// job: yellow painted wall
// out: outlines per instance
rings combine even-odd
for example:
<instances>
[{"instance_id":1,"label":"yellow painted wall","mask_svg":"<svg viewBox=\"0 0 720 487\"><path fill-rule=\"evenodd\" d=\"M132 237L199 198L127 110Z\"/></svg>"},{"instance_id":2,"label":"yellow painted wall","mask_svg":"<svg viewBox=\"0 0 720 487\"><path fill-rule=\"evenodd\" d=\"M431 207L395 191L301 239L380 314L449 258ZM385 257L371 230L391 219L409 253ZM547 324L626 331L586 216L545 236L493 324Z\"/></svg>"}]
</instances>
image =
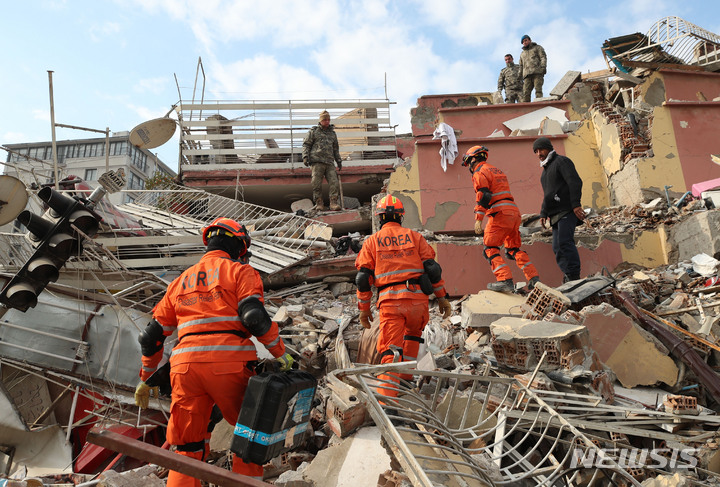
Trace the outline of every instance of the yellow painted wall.
<instances>
[{"instance_id":1,"label":"yellow painted wall","mask_svg":"<svg viewBox=\"0 0 720 487\"><path fill-rule=\"evenodd\" d=\"M583 181L582 202L584 207L600 208L607 207L609 203L609 194L607 186L607 179L598 160L598 149L592 124L586 122L581 125L575 133L569 135L564 143L565 153L574 163L577 171Z\"/></svg>"},{"instance_id":2,"label":"yellow painted wall","mask_svg":"<svg viewBox=\"0 0 720 487\"><path fill-rule=\"evenodd\" d=\"M603 168L607 177L609 177L613 174L621 169L621 160L622 148L617 126L615 123L608 123L602 113L597 110L593 110L592 117L592 121L596 142L598 146L598 154Z\"/></svg>"},{"instance_id":3,"label":"yellow painted wall","mask_svg":"<svg viewBox=\"0 0 720 487\"><path fill-rule=\"evenodd\" d=\"M419 177L419 170L418 151L415 150L410 162L397 167L390 177L388 185L388 193L398 197L402 202L405 209L404 226L411 228L421 228L423 219L421 212L421 195Z\"/></svg>"},{"instance_id":4,"label":"yellow painted wall","mask_svg":"<svg viewBox=\"0 0 720 487\"><path fill-rule=\"evenodd\" d=\"M641 187L646 189L653 188L664 194L664 185L673 185L673 191L683 193L686 184L681 165L670 110L665 107L655 107L652 128L652 146L654 157L645 159L638 163L638 172Z\"/></svg>"},{"instance_id":5,"label":"yellow painted wall","mask_svg":"<svg viewBox=\"0 0 720 487\"><path fill-rule=\"evenodd\" d=\"M670 250L667 240L667 232L664 225L660 225L654 230L647 230L639 232L638 236L632 247L626 245L621 247L621 253L624 261L641 265L651 269L659 266L668 264L668 253Z\"/></svg>"}]
</instances>

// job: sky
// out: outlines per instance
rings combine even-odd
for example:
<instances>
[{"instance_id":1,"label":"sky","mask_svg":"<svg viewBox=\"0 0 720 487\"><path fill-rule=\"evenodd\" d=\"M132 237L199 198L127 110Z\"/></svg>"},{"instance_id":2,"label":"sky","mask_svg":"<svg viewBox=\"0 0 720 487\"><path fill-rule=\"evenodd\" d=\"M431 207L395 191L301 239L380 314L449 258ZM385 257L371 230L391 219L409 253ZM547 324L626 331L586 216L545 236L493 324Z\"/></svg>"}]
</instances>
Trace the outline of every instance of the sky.
<instances>
[{"instance_id":1,"label":"sky","mask_svg":"<svg viewBox=\"0 0 720 487\"><path fill-rule=\"evenodd\" d=\"M388 99L392 102L391 123L399 134L410 132L410 112L419 96L434 94L493 92L507 52L519 59L523 33L546 49L549 69L544 81L547 94L568 70L590 72L608 68L600 50L605 39L636 32L647 33L656 21L673 15L720 35L720 9L715 1L609 0L604 2L472 0L253 0L27 0L3 3L1 37L4 61L0 66L0 144L50 141L51 132L48 70L52 71L55 123L116 132L127 131L145 121L165 116L178 101L192 99L199 57L205 70L205 100L255 100ZM178 170L178 130L173 140L153 150L169 167ZM103 136L85 131L57 128L57 140Z\"/></svg>"}]
</instances>

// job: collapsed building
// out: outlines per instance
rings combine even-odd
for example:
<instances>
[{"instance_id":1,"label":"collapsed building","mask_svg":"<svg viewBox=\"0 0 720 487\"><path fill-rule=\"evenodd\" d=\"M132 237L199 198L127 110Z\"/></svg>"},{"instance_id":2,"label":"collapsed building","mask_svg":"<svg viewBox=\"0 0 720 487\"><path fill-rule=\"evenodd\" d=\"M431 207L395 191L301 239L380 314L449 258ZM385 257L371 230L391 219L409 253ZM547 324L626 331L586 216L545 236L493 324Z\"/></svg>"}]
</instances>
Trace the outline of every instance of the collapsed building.
<instances>
[{"instance_id":1,"label":"collapsed building","mask_svg":"<svg viewBox=\"0 0 720 487\"><path fill-rule=\"evenodd\" d=\"M404 485L637 485L645 480L716 485L720 469L717 438L720 385L718 374L718 214L712 199L720 174L716 161L720 91L716 36L675 18L662 19L648 34L609 39L603 47L609 69L593 73L569 72L545 100L518 104L495 104L492 92L422 96L412 114L412 135L388 134L384 103L337 102L337 118L348 123L344 168L346 211L320 214L302 203L310 176L297 160L297 127L284 128L293 113L305 113L305 126L320 106L230 105L180 104L183 188L169 184L119 208L99 205L104 224L82 253L68 260L58 281L48 284L34 308L6 311L0 329L3 421L0 448L6 477L88 485L153 484L171 464L160 452L170 402L163 398L141 412L131 400L141 356L135 338L170 281L203 253L199 229L216 215L236 218L247 225L253 239L251 264L260 271L267 287L266 305L304 369L321 378L307 442L302 450L286 453L266 465L266 479L277 485ZM577 235L585 279L561 286L548 234L529 216L523 226L524 244L545 282L527 295L480 292L493 278L483 259L481 242L472 235L474 195L467 173L457 164L441 165L442 138L432 138L438 123L452 128L460 153L474 145L488 146L491 160L506 172L521 213L536 215L542 195L531 143L539 136L549 137L558 152L572 158L584 182L583 205L594 210ZM436 250L456 313L445 321L434 311L424 334L428 352L415 363L377 365L372 329L363 333L356 321L356 302L351 278L361 233L371 231L371 198L383 189L400 198L406 209L405 226L420 229ZM2 286L31 258L34 248L21 234L2 234ZM377 399L383 372L412 370L416 380L402 382L395 403ZM231 426L221 422L213 434L211 461L219 470L227 465ZM190 465L196 476L216 485L258 485ZM256 204L280 193L293 213ZM262 147L234 144L238 141L262 141ZM245 110L265 114L248 122ZM166 468L141 467L144 459ZM89 189L73 182L75 192Z\"/></svg>"}]
</instances>

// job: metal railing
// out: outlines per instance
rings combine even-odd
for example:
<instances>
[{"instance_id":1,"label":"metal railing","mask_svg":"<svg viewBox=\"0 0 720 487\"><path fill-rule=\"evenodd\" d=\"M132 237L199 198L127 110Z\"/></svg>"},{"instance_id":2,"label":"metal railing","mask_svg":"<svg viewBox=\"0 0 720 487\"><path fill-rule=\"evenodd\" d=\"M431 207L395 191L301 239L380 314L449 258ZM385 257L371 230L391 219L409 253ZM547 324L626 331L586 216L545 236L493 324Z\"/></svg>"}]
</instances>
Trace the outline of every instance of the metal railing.
<instances>
[{"instance_id":1,"label":"metal railing","mask_svg":"<svg viewBox=\"0 0 720 487\"><path fill-rule=\"evenodd\" d=\"M612 52L615 46L606 46L603 51L608 61L613 62L633 61L667 63L683 63L688 65L705 66L720 62L720 36L675 16L668 16L655 23L645 36L640 36L640 40L635 46L618 53Z\"/></svg>"},{"instance_id":2,"label":"metal railing","mask_svg":"<svg viewBox=\"0 0 720 487\"><path fill-rule=\"evenodd\" d=\"M181 128L181 152L182 164L243 164L301 162L302 142L309 129L318 123L318 114L323 110L329 111L338 139L342 159L369 161L397 159L394 127L390 125L389 100L274 100L181 102L178 107L178 121Z\"/></svg>"}]
</instances>

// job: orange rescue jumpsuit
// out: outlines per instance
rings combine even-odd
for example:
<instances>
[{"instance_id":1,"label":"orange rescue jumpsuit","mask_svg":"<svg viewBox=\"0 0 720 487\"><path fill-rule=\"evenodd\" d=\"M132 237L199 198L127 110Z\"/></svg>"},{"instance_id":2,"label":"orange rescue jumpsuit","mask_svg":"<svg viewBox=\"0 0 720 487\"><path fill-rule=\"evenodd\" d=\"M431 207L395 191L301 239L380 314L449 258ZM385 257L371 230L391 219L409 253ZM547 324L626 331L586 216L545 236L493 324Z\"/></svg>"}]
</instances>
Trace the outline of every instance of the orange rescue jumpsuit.
<instances>
[{"instance_id":1,"label":"orange rescue jumpsuit","mask_svg":"<svg viewBox=\"0 0 720 487\"><path fill-rule=\"evenodd\" d=\"M402 227L398 222L388 222L377 232L366 239L355 263L357 269L366 268L374 273L371 283L379 289L377 303L380 319L380 329L376 349L381 355L381 363L393 363L393 353L389 346L394 345L402 349L402 359L406 361L416 360L422 338L422 332L429 319L428 295L424 294L417 283L407 283L408 279L415 281L424 271L423 262L435 258L435 252L419 233ZM372 290L364 292L357 290L358 310L370 310L372 294ZM445 297L444 280L432 283L436 298ZM397 376L408 381L412 376L405 374L389 374L379 376L381 380L397 381ZM397 396L397 391L386 388L378 388L379 393L388 396Z\"/></svg>"},{"instance_id":2,"label":"orange rescue jumpsuit","mask_svg":"<svg viewBox=\"0 0 720 487\"><path fill-rule=\"evenodd\" d=\"M172 395L171 413L167 430L167 441L178 448L176 453L202 460L208 423L213 405L217 404L225 420L234 425L237 420L248 381L255 373L247 364L257 359L256 350L238 315L238 303L248 297L256 297L263 302L263 288L259 274L251 266L232 259L223 250L214 250L206 253L198 263L188 269L170 284L165 295L153 311L155 320L162 326L164 335L169 337L177 327L179 339L170 356ZM273 322L269 330L257 339L276 357L283 356L286 347L280 338L277 324ZM261 465L246 463L234 455L232 471L262 480L263 470ZM170 470L167 487L192 486L200 487L200 480ZM155 371L163 353L161 349L151 357L142 357L143 364L140 377L144 382Z\"/></svg>"},{"instance_id":3,"label":"orange rescue jumpsuit","mask_svg":"<svg viewBox=\"0 0 720 487\"><path fill-rule=\"evenodd\" d=\"M472 174L473 185L476 192L476 203L475 210L476 220L481 221L487 215L488 221L485 227L483 241L485 248L483 253L490 264L497 281L502 281L512 279L512 273L501 255L500 246L504 244L507 257L514 261L523 272L527 280L539 275L526 252L520 249L521 239L519 228L521 221L521 216L512 196L506 175L499 169L485 162L479 162Z\"/></svg>"}]
</instances>

